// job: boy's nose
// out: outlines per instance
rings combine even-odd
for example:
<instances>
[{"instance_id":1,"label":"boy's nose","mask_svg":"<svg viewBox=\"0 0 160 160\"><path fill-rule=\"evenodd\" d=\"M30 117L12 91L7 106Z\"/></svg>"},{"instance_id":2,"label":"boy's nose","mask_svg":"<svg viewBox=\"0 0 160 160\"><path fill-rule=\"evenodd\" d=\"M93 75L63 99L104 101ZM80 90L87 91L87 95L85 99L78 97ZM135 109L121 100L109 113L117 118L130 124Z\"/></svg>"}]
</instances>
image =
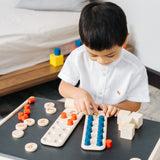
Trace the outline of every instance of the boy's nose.
<instances>
[{"instance_id":1,"label":"boy's nose","mask_svg":"<svg viewBox=\"0 0 160 160\"><path fill-rule=\"evenodd\" d=\"M105 63L105 59L102 57L97 57L97 62L102 64Z\"/></svg>"}]
</instances>

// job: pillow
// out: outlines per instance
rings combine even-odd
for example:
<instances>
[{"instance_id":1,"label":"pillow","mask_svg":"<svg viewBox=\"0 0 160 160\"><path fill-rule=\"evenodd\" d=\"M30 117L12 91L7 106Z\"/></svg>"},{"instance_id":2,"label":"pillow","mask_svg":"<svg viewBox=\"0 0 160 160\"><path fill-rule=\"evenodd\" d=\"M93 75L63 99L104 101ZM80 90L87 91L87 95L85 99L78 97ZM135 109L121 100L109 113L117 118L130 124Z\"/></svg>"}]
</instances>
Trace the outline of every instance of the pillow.
<instances>
[{"instance_id":1,"label":"pillow","mask_svg":"<svg viewBox=\"0 0 160 160\"><path fill-rule=\"evenodd\" d=\"M81 11L84 6L89 3L89 0L20 0L16 7L19 8L29 9L36 10L53 11L79 11L77 12Z\"/></svg>"}]
</instances>

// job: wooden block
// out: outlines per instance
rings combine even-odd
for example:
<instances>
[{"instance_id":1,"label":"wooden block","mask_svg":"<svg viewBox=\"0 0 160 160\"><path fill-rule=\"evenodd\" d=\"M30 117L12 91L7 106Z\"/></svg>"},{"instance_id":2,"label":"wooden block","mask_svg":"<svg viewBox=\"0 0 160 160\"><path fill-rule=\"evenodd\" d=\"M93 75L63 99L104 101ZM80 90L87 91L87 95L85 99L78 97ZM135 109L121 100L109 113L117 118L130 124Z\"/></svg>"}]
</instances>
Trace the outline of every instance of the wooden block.
<instances>
[{"instance_id":1,"label":"wooden block","mask_svg":"<svg viewBox=\"0 0 160 160\"><path fill-rule=\"evenodd\" d=\"M126 122L119 122L118 127L119 132L123 127L124 126L129 123Z\"/></svg>"},{"instance_id":2,"label":"wooden block","mask_svg":"<svg viewBox=\"0 0 160 160\"><path fill-rule=\"evenodd\" d=\"M122 121L120 123L119 121L118 128L119 132L123 127L124 126L128 124L133 124L128 122Z\"/></svg>"},{"instance_id":3,"label":"wooden block","mask_svg":"<svg viewBox=\"0 0 160 160\"><path fill-rule=\"evenodd\" d=\"M141 113L133 112L132 112L130 116L132 116L133 122L135 124L135 128L138 129L143 125L143 115Z\"/></svg>"},{"instance_id":4,"label":"wooden block","mask_svg":"<svg viewBox=\"0 0 160 160\"><path fill-rule=\"evenodd\" d=\"M118 123L118 130L121 130L122 127L127 124L132 124L133 123L134 125L132 116L128 115L130 116L126 116L122 117L121 118Z\"/></svg>"},{"instance_id":5,"label":"wooden block","mask_svg":"<svg viewBox=\"0 0 160 160\"><path fill-rule=\"evenodd\" d=\"M74 99L68 98L66 98L65 101L65 108L75 108L74 101Z\"/></svg>"},{"instance_id":6,"label":"wooden block","mask_svg":"<svg viewBox=\"0 0 160 160\"><path fill-rule=\"evenodd\" d=\"M125 120L131 113L131 111L124 110L120 110L117 117L117 124L119 124L119 122L123 121L127 121Z\"/></svg>"},{"instance_id":7,"label":"wooden block","mask_svg":"<svg viewBox=\"0 0 160 160\"><path fill-rule=\"evenodd\" d=\"M120 138L129 139L127 140L132 140L135 134L135 128L137 129L141 127L143 123L143 115L141 113L133 112L131 113L130 111L120 110L120 111L117 118L118 128L118 129L120 132Z\"/></svg>"},{"instance_id":8,"label":"wooden block","mask_svg":"<svg viewBox=\"0 0 160 160\"><path fill-rule=\"evenodd\" d=\"M128 124L123 125L120 131L120 138L131 140L132 140L135 134L135 125L133 124L128 123Z\"/></svg>"}]
</instances>

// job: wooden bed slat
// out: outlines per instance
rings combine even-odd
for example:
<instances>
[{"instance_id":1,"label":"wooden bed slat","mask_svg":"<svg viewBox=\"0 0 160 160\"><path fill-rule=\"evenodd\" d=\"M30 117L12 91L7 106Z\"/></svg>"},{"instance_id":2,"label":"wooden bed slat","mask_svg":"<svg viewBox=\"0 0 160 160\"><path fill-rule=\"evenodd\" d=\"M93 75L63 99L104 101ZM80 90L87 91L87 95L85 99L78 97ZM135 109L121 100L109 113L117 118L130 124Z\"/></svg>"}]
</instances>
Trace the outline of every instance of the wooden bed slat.
<instances>
[{"instance_id":1,"label":"wooden bed slat","mask_svg":"<svg viewBox=\"0 0 160 160\"><path fill-rule=\"evenodd\" d=\"M50 81L56 79L58 74L62 67L63 66L55 67L51 66L48 60L47 62L41 63L31 67L17 71L4 75L0 76L0 96L2 96L18 91L31 87L37 85Z\"/></svg>"}]
</instances>

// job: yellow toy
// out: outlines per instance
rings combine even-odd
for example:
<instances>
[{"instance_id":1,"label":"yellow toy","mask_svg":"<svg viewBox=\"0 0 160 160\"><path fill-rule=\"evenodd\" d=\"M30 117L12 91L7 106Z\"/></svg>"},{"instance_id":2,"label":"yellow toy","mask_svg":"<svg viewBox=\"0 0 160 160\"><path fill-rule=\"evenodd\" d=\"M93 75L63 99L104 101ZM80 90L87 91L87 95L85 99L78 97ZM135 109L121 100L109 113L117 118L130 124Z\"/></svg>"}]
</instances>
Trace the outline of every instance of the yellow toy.
<instances>
[{"instance_id":1,"label":"yellow toy","mask_svg":"<svg viewBox=\"0 0 160 160\"><path fill-rule=\"evenodd\" d=\"M54 66L55 67L62 65L63 65L64 61L64 56L60 54L60 48L55 48L54 50L54 54L51 54L50 57L50 64Z\"/></svg>"}]
</instances>

